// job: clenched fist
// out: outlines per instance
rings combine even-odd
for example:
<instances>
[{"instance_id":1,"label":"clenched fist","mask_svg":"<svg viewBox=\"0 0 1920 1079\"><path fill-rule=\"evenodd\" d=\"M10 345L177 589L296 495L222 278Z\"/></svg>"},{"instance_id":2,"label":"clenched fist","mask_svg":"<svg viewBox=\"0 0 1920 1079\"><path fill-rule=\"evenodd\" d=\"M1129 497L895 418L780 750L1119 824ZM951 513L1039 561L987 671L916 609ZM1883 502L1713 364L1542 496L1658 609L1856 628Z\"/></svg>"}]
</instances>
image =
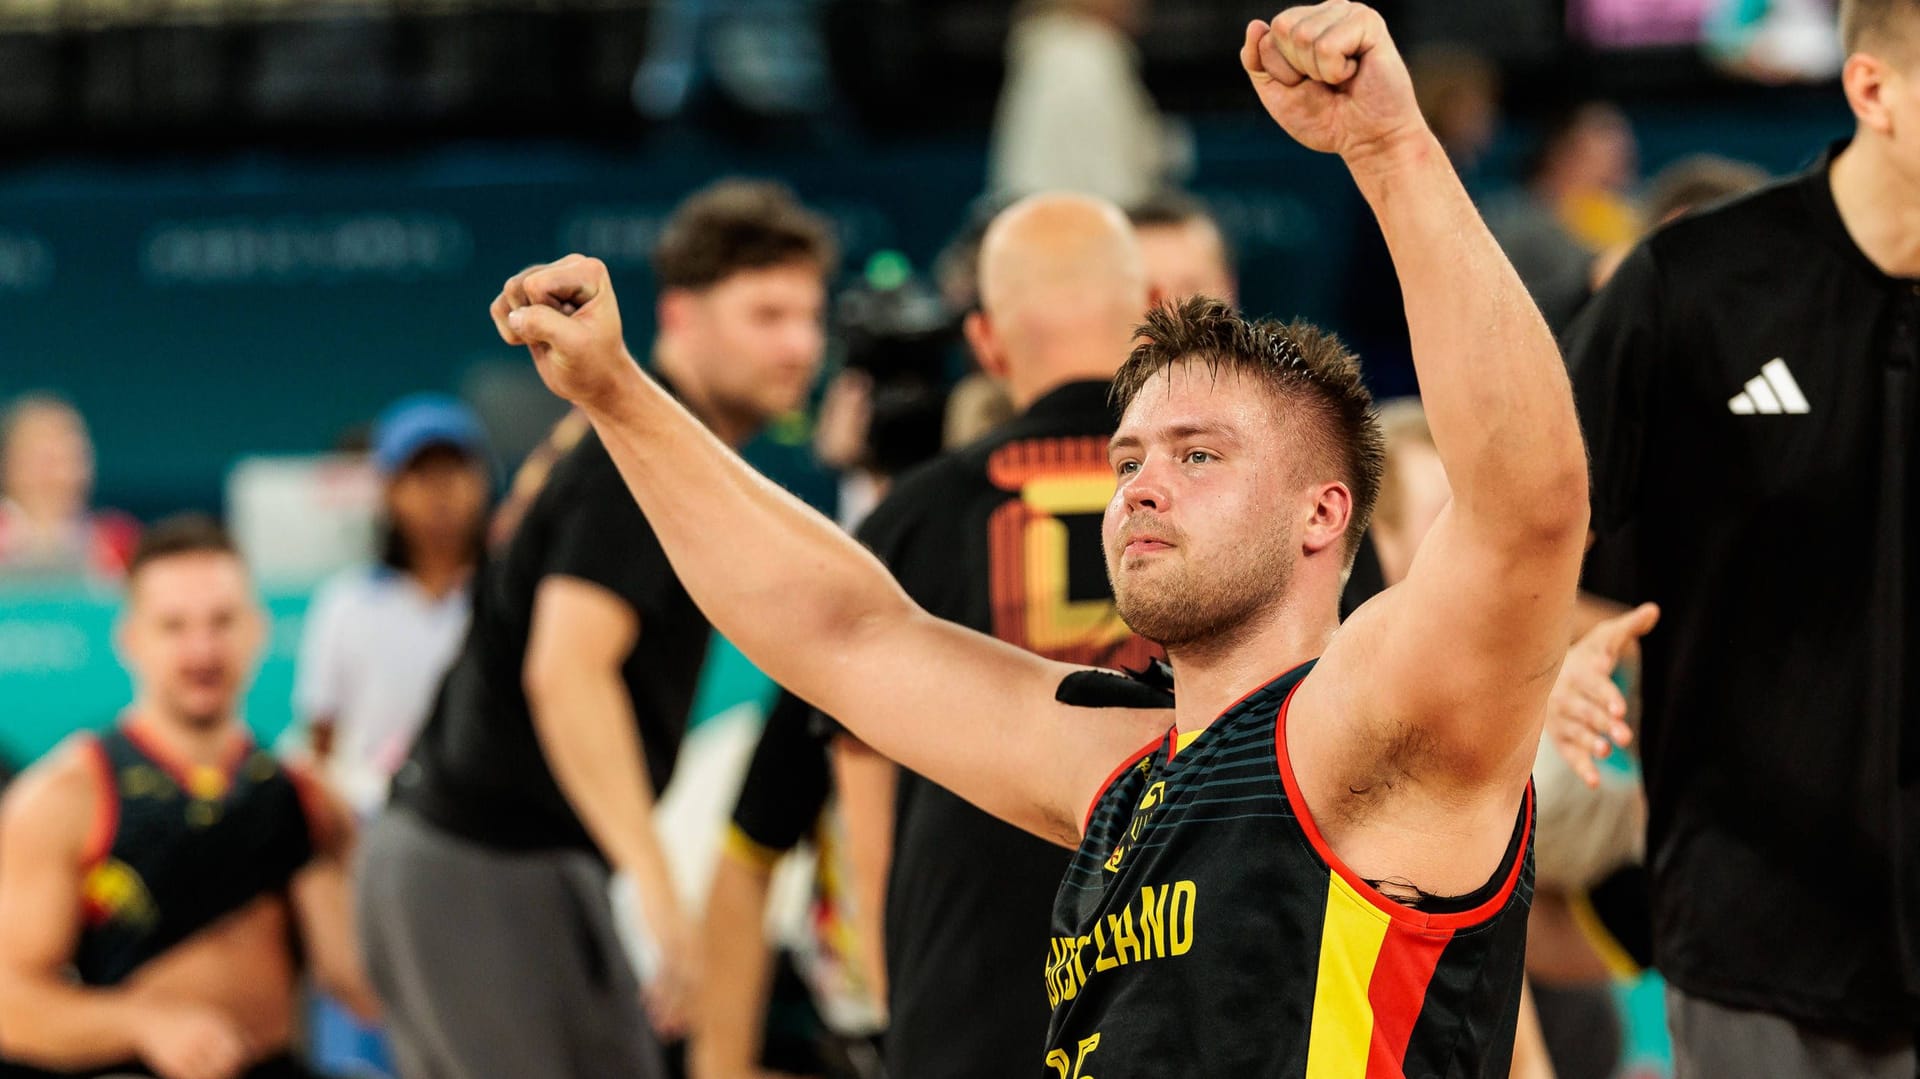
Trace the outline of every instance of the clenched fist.
<instances>
[{"instance_id":1,"label":"clenched fist","mask_svg":"<svg viewBox=\"0 0 1920 1079\"><path fill-rule=\"evenodd\" d=\"M1365 5L1344 0L1330 0L1321 4L1286 9L1269 21L1254 20L1247 28L1241 56L1242 65L1269 113L1295 140L1313 150L1338 154L1349 161L1427 129L1415 101L1410 76L1378 13Z\"/></svg>"},{"instance_id":2,"label":"clenched fist","mask_svg":"<svg viewBox=\"0 0 1920 1079\"><path fill-rule=\"evenodd\" d=\"M545 385L556 395L591 410L610 401L637 369L624 344L619 309L605 265L599 259L573 254L553 263L531 267L509 279L489 309L497 330L508 344L528 346Z\"/></svg>"}]
</instances>

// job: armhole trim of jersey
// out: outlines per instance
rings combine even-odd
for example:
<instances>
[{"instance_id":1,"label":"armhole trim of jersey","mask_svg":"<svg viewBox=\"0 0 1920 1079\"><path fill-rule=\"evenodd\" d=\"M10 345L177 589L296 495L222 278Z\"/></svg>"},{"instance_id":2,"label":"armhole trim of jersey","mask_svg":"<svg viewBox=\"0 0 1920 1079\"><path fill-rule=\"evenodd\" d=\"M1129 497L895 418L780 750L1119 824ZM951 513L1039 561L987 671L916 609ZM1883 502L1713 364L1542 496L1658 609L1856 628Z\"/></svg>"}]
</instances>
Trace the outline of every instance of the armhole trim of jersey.
<instances>
[{"instance_id":1,"label":"armhole trim of jersey","mask_svg":"<svg viewBox=\"0 0 1920 1079\"><path fill-rule=\"evenodd\" d=\"M1395 921L1420 930L1451 930L1475 927L1491 919L1503 909L1516 888L1524 867L1534 818L1532 779L1527 782L1518 830L1518 856L1494 870L1496 875L1505 869L1505 879L1485 901L1467 911L1428 913L1406 906L1381 893L1337 856L1318 828L1295 777L1287 747L1286 726L1288 707L1304 678L1292 688L1278 710L1275 723L1276 757L1281 780L1296 820L1317 856L1357 894Z\"/></svg>"},{"instance_id":2,"label":"armhole trim of jersey","mask_svg":"<svg viewBox=\"0 0 1920 1079\"><path fill-rule=\"evenodd\" d=\"M83 865L90 868L104 863L112 850L119 826L120 804L114 770L105 743L97 736L89 734L84 743L86 754L91 762L95 785L95 813L83 851Z\"/></svg>"},{"instance_id":3,"label":"armhole trim of jersey","mask_svg":"<svg viewBox=\"0 0 1920 1079\"><path fill-rule=\"evenodd\" d=\"M1111 788L1125 772L1136 765L1166 741L1170 735L1159 735L1119 764L1099 787L1089 805L1084 817L1082 827L1083 839L1091 823L1091 819L1100 803Z\"/></svg>"}]
</instances>

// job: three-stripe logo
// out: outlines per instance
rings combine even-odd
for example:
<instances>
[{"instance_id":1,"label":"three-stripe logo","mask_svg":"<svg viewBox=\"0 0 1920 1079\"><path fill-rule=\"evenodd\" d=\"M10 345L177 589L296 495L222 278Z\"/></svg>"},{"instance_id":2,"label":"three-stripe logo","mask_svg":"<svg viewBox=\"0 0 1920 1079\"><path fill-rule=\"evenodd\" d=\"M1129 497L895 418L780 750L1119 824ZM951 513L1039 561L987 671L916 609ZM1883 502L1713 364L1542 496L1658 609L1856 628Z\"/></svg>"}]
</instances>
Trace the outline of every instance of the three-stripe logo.
<instances>
[{"instance_id":1,"label":"three-stripe logo","mask_svg":"<svg viewBox=\"0 0 1920 1079\"><path fill-rule=\"evenodd\" d=\"M1756 415L1805 414L1810 412L1810 405L1782 358L1776 357L1763 366L1759 375L1747 381L1742 391L1728 400L1729 410L1736 415Z\"/></svg>"}]
</instances>

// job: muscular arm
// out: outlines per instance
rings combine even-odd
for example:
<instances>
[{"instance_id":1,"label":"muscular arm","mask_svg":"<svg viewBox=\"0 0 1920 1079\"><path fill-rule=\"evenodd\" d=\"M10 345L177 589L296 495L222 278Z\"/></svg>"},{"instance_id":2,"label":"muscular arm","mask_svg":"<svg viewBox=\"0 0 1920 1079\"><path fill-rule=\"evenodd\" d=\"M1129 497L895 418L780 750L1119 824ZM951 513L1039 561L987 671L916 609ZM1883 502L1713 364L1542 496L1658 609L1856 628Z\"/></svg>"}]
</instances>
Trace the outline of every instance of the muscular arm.
<instances>
[{"instance_id":1,"label":"muscular arm","mask_svg":"<svg viewBox=\"0 0 1920 1079\"><path fill-rule=\"evenodd\" d=\"M80 935L84 846L98 810L95 778L81 748L71 747L19 780L0 804L0 1054L41 1067L76 1070L109 1066L136 1058L140 1048L137 1032L154 1017L152 1009L123 990L82 988L66 976Z\"/></svg>"},{"instance_id":2,"label":"muscular arm","mask_svg":"<svg viewBox=\"0 0 1920 1079\"><path fill-rule=\"evenodd\" d=\"M1339 720L1300 726L1295 749L1342 777L1381 763L1453 793L1497 792L1508 814L1532 762L1545 700L1565 650L1587 520L1586 461L1568 380L1552 336L1412 103L1411 83L1379 17L1358 5L1335 2L1283 13L1268 36L1250 34L1245 60L1271 112L1302 141L1341 154L1382 229L1402 285L1414 357L1433 438L1454 489L1454 499L1428 534L1404 582L1364 605L1332 641L1317 676L1303 686L1297 706ZM1275 48L1285 53L1295 85L1263 76Z\"/></svg>"},{"instance_id":3,"label":"muscular arm","mask_svg":"<svg viewBox=\"0 0 1920 1079\"><path fill-rule=\"evenodd\" d=\"M495 322L509 343L529 343L548 385L584 408L665 549L679 578L719 630L771 677L834 716L874 748L1000 817L1058 842L1076 843L1086 805L1115 764L1169 722L1165 713L1141 712L1104 720L1053 702L1055 688L1070 668L932 617L911 602L881 564L836 526L754 471L638 369L621 342L617 307L603 264L575 256L515 278L494 305Z\"/></svg>"},{"instance_id":4,"label":"muscular arm","mask_svg":"<svg viewBox=\"0 0 1920 1079\"><path fill-rule=\"evenodd\" d=\"M631 700L620 670L642 631L636 611L616 594L596 584L566 576L548 576L537 588L523 677L538 739L560 788L611 865L633 878L650 930L668 950L684 946L681 911L653 823L655 801Z\"/></svg>"}]
</instances>

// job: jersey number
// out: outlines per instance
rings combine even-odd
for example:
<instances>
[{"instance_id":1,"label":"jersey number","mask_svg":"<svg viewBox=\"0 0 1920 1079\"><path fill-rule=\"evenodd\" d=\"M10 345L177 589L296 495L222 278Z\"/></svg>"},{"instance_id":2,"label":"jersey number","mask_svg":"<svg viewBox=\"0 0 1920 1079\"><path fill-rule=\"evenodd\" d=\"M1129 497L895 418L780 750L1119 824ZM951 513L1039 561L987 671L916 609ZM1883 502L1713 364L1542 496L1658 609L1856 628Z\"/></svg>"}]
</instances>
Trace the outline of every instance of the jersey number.
<instances>
[{"instance_id":1,"label":"jersey number","mask_svg":"<svg viewBox=\"0 0 1920 1079\"><path fill-rule=\"evenodd\" d=\"M1079 1041L1077 1056L1070 1059L1065 1049L1054 1049L1047 1055L1046 1064L1057 1071L1059 1079L1095 1079L1083 1071L1087 1059L1098 1047L1101 1037L1099 1033L1095 1033Z\"/></svg>"}]
</instances>

